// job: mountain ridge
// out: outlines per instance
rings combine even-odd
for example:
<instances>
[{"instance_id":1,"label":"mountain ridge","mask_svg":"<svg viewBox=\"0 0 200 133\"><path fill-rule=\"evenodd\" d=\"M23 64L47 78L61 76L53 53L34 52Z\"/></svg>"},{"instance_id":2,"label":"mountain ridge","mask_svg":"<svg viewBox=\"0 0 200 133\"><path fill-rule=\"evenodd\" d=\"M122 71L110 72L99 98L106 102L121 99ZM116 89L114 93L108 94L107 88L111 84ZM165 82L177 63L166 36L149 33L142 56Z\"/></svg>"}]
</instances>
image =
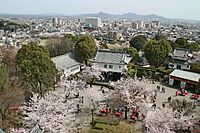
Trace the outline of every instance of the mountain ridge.
<instances>
[{"instance_id":1,"label":"mountain ridge","mask_svg":"<svg viewBox=\"0 0 200 133\"><path fill-rule=\"evenodd\" d=\"M200 25L200 20L183 19L179 18L169 18L161 16L155 14L151 14L143 15L131 12L129 12L121 14L114 14L102 12L94 13L77 14L75 15L67 15L63 13L50 13L46 12L48 13L31 14L18 14L4 13L0 13L0 16L49 16L47 17L54 16L59 16L76 17L82 18L89 17L99 17L103 19L110 19L115 20L119 19L136 20L140 20L149 21L158 20L162 22L177 22L194 23L199 23Z\"/></svg>"}]
</instances>

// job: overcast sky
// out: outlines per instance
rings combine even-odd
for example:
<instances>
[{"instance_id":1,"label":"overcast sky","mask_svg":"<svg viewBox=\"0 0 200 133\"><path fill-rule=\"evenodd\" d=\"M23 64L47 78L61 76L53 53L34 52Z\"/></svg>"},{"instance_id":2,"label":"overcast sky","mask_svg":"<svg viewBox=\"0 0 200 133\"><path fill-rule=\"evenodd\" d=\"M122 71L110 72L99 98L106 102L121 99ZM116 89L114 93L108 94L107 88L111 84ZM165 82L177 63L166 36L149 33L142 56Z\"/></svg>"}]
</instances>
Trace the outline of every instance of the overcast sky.
<instances>
[{"instance_id":1,"label":"overcast sky","mask_svg":"<svg viewBox=\"0 0 200 133\"><path fill-rule=\"evenodd\" d=\"M69 15L74 14L92 13L96 13L101 11L109 13L120 14L130 12L141 14L155 14L171 18L178 18L191 19L200 20L200 0L0 0L0 12L7 13L29 14L50 13L60 13Z\"/></svg>"}]
</instances>

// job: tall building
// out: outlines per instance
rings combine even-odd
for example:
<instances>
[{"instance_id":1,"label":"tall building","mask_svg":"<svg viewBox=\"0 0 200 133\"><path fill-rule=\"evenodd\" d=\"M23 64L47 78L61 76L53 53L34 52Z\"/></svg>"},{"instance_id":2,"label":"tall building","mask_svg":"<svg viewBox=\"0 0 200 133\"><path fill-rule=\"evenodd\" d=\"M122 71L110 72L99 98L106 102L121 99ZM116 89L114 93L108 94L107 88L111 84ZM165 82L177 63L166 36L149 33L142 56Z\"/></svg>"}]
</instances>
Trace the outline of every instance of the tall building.
<instances>
[{"instance_id":1,"label":"tall building","mask_svg":"<svg viewBox=\"0 0 200 133\"><path fill-rule=\"evenodd\" d=\"M144 27L148 29L151 28L151 24L150 23L146 23L145 22Z\"/></svg>"},{"instance_id":2,"label":"tall building","mask_svg":"<svg viewBox=\"0 0 200 133\"><path fill-rule=\"evenodd\" d=\"M58 19L58 25L61 26L64 24L62 19Z\"/></svg>"},{"instance_id":3,"label":"tall building","mask_svg":"<svg viewBox=\"0 0 200 133\"><path fill-rule=\"evenodd\" d=\"M95 28L101 27L101 19L97 17L87 17L85 21L85 25L88 26Z\"/></svg>"},{"instance_id":4,"label":"tall building","mask_svg":"<svg viewBox=\"0 0 200 133\"><path fill-rule=\"evenodd\" d=\"M140 20L138 20L134 22L138 24L138 28L143 28L144 26L144 21Z\"/></svg>"},{"instance_id":5,"label":"tall building","mask_svg":"<svg viewBox=\"0 0 200 133\"><path fill-rule=\"evenodd\" d=\"M160 28L160 21L152 21L151 24L152 28Z\"/></svg>"},{"instance_id":6,"label":"tall building","mask_svg":"<svg viewBox=\"0 0 200 133\"><path fill-rule=\"evenodd\" d=\"M138 24L134 22L132 24L132 28L134 29L138 29Z\"/></svg>"},{"instance_id":7,"label":"tall building","mask_svg":"<svg viewBox=\"0 0 200 133\"><path fill-rule=\"evenodd\" d=\"M58 24L58 18L52 18L52 24L53 26L57 26Z\"/></svg>"}]
</instances>

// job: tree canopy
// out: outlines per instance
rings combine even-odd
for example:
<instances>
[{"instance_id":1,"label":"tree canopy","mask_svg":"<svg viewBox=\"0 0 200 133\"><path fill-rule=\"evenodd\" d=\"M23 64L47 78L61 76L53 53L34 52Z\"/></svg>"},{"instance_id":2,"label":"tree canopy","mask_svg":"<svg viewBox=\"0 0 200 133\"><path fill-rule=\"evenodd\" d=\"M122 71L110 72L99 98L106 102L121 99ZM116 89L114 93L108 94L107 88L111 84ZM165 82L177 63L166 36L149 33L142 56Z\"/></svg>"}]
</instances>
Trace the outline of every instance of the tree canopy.
<instances>
[{"instance_id":1,"label":"tree canopy","mask_svg":"<svg viewBox=\"0 0 200 133\"><path fill-rule=\"evenodd\" d=\"M132 47L128 48L125 48L124 50L126 53L131 55L132 59L133 62L134 60L134 62L138 60L139 56L138 51L134 48L130 48Z\"/></svg>"},{"instance_id":2,"label":"tree canopy","mask_svg":"<svg viewBox=\"0 0 200 133\"><path fill-rule=\"evenodd\" d=\"M16 113L12 110L19 108L17 107L22 104L24 101L24 95L22 87L18 85L18 80L10 83L10 82L8 81L12 79L9 77L7 68L3 65L0 65L0 126L3 130L7 131L6 130L12 127L19 127L21 124L21 118L19 114L20 113Z\"/></svg>"},{"instance_id":3,"label":"tree canopy","mask_svg":"<svg viewBox=\"0 0 200 133\"><path fill-rule=\"evenodd\" d=\"M144 50L145 54L145 56L150 65L152 65L156 67L157 68L163 63L165 59L172 50L171 46L168 41L164 40L159 41L151 40L153 41L149 41L147 45L146 45Z\"/></svg>"},{"instance_id":4,"label":"tree canopy","mask_svg":"<svg viewBox=\"0 0 200 133\"><path fill-rule=\"evenodd\" d=\"M87 35L86 35L79 37L79 38L76 43L75 48L75 52L77 60L81 62L87 61L88 59L93 58L96 54L97 49L95 40L94 39L94 38Z\"/></svg>"},{"instance_id":5,"label":"tree canopy","mask_svg":"<svg viewBox=\"0 0 200 133\"><path fill-rule=\"evenodd\" d=\"M191 71L195 72L200 74L200 61L197 62L192 64L191 67Z\"/></svg>"},{"instance_id":6,"label":"tree canopy","mask_svg":"<svg viewBox=\"0 0 200 133\"><path fill-rule=\"evenodd\" d=\"M0 91L1 91L6 88L6 87L8 83L8 72L5 66L4 65L0 65Z\"/></svg>"},{"instance_id":7,"label":"tree canopy","mask_svg":"<svg viewBox=\"0 0 200 133\"><path fill-rule=\"evenodd\" d=\"M0 30L4 30L5 31L9 30L13 32L17 30L18 29L24 29L29 28L29 25L25 24L19 24L14 22L10 22L5 20L0 20Z\"/></svg>"},{"instance_id":8,"label":"tree canopy","mask_svg":"<svg viewBox=\"0 0 200 133\"><path fill-rule=\"evenodd\" d=\"M72 38L64 37L60 38L52 38L48 39L45 46L48 50L50 54L50 57L53 57L65 54L69 52L72 52L73 50L74 43Z\"/></svg>"},{"instance_id":9,"label":"tree canopy","mask_svg":"<svg viewBox=\"0 0 200 133\"><path fill-rule=\"evenodd\" d=\"M147 42L147 41L146 37L142 35L139 35L134 37L129 41L131 42L129 42L131 47L133 47L138 50L138 51L143 50L144 46Z\"/></svg>"},{"instance_id":10,"label":"tree canopy","mask_svg":"<svg viewBox=\"0 0 200 133\"><path fill-rule=\"evenodd\" d=\"M154 38L153 39L157 41L163 40L167 40L166 36L163 34L159 32L154 36Z\"/></svg>"},{"instance_id":11,"label":"tree canopy","mask_svg":"<svg viewBox=\"0 0 200 133\"><path fill-rule=\"evenodd\" d=\"M34 91L39 93L41 97L43 97L45 91L53 87L54 83L54 77L56 73L56 69L55 65L50 58L48 51L44 47L32 44L30 45L24 45L18 52L16 56L17 64L21 69L26 81L30 83L33 88ZM42 88L45 87L45 89Z\"/></svg>"},{"instance_id":12,"label":"tree canopy","mask_svg":"<svg viewBox=\"0 0 200 133\"><path fill-rule=\"evenodd\" d=\"M179 47L183 47L184 46L188 43L186 39L184 38L177 38L175 42Z\"/></svg>"}]
</instances>

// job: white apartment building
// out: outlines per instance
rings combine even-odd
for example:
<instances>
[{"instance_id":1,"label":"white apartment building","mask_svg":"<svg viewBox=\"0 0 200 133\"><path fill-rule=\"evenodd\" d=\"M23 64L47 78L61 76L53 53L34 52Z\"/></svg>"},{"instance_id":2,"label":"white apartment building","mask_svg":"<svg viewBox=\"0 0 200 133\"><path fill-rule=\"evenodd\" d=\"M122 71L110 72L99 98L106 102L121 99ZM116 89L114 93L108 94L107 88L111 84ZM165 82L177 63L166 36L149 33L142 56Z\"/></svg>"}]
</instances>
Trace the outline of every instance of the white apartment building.
<instances>
[{"instance_id":1,"label":"white apartment building","mask_svg":"<svg viewBox=\"0 0 200 133\"><path fill-rule=\"evenodd\" d=\"M152 28L160 28L160 21L152 21L151 24Z\"/></svg>"},{"instance_id":2,"label":"white apartment building","mask_svg":"<svg viewBox=\"0 0 200 133\"><path fill-rule=\"evenodd\" d=\"M143 28L144 26L144 21L140 20L138 20L134 22L138 24L138 28Z\"/></svg>"},{"instance_id":3,"label":"white apartment building","mask_svg":"<svg viewBox=\"0 0 200 133\"><path fill-rule=\"evenodd\" d=\"M101 25L101 19L97 17L87 17L85 20L85 24L86 26L90 26L96 28L101 27L102 23Z\"/></svg>"}]
</instances>

